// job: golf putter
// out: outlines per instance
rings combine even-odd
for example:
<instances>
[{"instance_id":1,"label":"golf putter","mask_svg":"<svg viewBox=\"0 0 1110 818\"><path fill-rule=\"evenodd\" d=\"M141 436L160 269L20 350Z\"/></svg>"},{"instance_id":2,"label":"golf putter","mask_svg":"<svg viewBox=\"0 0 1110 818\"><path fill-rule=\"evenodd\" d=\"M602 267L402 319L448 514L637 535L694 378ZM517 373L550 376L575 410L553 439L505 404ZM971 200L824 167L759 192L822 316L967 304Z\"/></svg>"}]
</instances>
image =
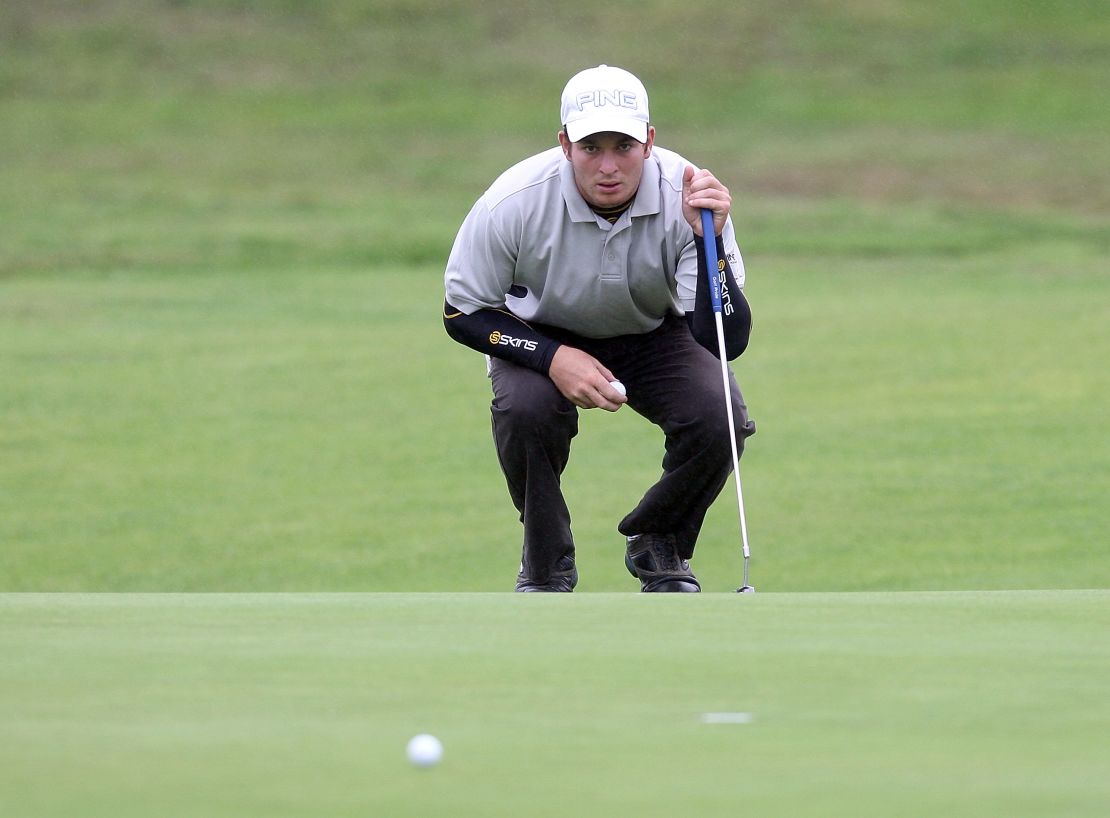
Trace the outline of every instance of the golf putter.
<instances>
[{"instance_id":1,"label":"golf putter","mask_svg":"<svg viewBox=\"0 0 1110 818\"><path fill-rule=\"evenodd\" d=\"M743 585L737 589L737 593L754 593L756 589L749 582L749 569L750 553L739 466L739 457L735 437L735 422L733 413L723 325L721 288L719 264L717 257L713 213L712 209L702 208L701 213L704 247L706 257L712 307L714 313L728 425L731 432L729 436L734 469L733 473L738 507L743 559Z\"/></svg>"}]
</instances>

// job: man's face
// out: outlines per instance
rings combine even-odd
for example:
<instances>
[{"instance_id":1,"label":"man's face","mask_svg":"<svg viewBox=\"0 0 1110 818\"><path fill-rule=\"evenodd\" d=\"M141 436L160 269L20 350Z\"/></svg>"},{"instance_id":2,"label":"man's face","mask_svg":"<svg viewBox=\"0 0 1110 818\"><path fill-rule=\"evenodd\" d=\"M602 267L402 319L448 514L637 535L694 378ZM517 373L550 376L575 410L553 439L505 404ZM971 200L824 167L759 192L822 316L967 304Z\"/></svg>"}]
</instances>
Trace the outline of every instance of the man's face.
<instances>
[{"instance_id":1,"label":"man's face","mask_svg":"<svg viewBox=\"0 0 1110 818\"><path fill-rule=\"evenodd\" d=\"M565 155L572 165L576 186L586 202L595 207L611 207L625 203L636 194L642 175L644 162L650 155L654 139L654 128L648 128L647 143L642 143L625 134L610 132L594 134L572 144L564 132L560 131L559 140Z\"/></svg>"}]
</instances>

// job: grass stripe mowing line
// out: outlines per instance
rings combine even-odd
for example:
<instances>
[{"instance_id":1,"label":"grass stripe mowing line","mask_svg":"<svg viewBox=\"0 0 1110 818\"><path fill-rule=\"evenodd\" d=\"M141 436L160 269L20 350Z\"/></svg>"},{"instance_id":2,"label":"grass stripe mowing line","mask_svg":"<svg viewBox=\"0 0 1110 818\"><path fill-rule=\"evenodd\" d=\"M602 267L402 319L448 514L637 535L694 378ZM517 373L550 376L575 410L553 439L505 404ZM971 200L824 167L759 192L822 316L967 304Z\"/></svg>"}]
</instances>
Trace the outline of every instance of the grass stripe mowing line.
<instances>
[{"instance_id":1,"label":"grass stripe mowing line","mask_svg":"<svg viewBox=\"0 0 1110 818\"><path fill-rule=\"evenodd\" d=\"M578 594L570 597L479 594L0 595L0 814L16 816L569 815L1103 816L1110 797L1106 682L1110 677L1110 591L697 595ZM407 738L426 730L444 741L445 761L433 770L412 769L403 757Z\"/></svg>"}]
</instances>

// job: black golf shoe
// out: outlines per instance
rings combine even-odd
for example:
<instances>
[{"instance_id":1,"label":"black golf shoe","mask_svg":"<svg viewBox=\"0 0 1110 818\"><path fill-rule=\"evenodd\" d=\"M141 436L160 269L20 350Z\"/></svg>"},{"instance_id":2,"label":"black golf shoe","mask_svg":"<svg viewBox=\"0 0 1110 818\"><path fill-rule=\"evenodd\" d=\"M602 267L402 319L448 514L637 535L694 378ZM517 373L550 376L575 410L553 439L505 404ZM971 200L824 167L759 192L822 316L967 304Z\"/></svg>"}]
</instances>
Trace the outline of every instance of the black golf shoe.
<instances>
[{"instance_id":1,"label":"black golf shoe","mask_svg":"<svg viewBox=\"0 0 1110 818\"><path fill-rule=\"evenodd\" d=\"M625 563L630 573L641 581L642 592L700 592L700 584L690 568L688 561L679 557L674 535L642 534L627 538Z\"/></svg>"},{"instance_id":2,"label":"black golf shoe","mask_svg":"<svg viewBox=\"0 0 1110 818\"><path fill-rule=\"evenodd\" d=\"M545 582L538 583L525 576L522 566L517 578L515 592L572 592L578 581L578 574L573 557L564 555L556 563L555 568Z\"/></svg>"}]
</instances>

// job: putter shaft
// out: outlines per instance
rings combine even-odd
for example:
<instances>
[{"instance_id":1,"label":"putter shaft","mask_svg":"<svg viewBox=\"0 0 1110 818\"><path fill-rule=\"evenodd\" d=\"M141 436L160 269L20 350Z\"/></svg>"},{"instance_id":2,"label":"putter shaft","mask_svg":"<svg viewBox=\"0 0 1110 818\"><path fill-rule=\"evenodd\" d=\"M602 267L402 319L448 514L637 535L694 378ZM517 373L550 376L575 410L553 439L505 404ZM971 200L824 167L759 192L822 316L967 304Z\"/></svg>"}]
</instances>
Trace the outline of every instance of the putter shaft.
<instances>
[{"instance_id":1,"label":"putter shaft","mask_svg":"<svg viewBox=\"0 0 1110 818\"><path fill-rule=\"evenodd\" d=\"M707 272L709 279L711 301L714 313L724 396L728 422L730 446L731 450L742 546L743 564L743 587L739 590L749 589L754 590L749 583L749 567L750 553L745 512L739 466L739 455L735 437L735 420L732 405L731 392L724 334L719 273L715 237L715 229L712 209L702 208L701 213L704 246L707 263Z\"/></svg>"}]
</instances>

